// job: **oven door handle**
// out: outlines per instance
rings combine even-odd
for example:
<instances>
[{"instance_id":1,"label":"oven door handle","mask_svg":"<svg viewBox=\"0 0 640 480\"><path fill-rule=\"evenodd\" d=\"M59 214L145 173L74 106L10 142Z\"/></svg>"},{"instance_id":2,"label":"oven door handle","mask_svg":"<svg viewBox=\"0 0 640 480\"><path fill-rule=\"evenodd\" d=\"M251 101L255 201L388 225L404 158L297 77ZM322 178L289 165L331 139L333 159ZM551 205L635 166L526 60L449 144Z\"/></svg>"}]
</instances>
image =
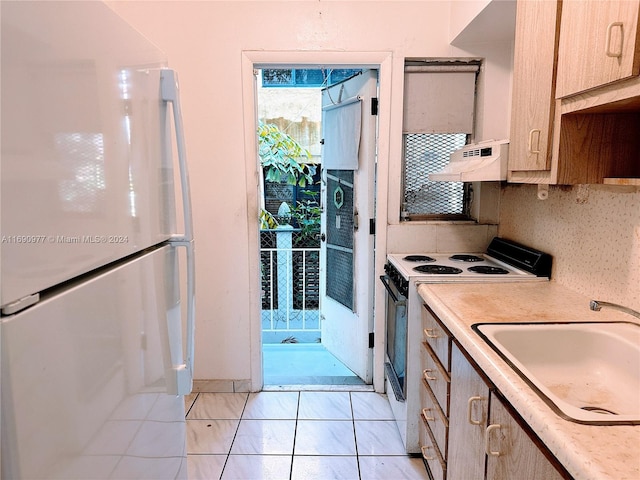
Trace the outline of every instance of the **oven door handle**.
<instances>
[{"instance_id":1,"label":"oven door handle","mask_svg":"<svg viewBox=\"0 0 640 480\"><path fill-rule=\"evenodd\" d=\"M388 275L383 275L379 277L385 288L387 292L393 301L396 306L406 306L406 301L404 300L399 300L397 296L391 287L389 283L390 279Z\"/></svg>"}]
</instances>

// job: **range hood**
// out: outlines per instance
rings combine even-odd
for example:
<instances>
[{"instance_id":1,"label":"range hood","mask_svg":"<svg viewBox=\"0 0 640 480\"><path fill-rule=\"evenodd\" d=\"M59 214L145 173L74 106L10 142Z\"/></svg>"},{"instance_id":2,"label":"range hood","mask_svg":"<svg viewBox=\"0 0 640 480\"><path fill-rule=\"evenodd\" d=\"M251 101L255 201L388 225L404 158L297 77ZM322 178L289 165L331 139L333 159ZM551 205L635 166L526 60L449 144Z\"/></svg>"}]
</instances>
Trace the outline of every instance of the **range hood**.
<instances>
[{"instance_id":1,"label":"range hood","mask_svg":"<svg viewBox=\"0 0 640 480\"><path fill-rule=\"evenodd\" d=\"M450 155L450 162L443 170L429 175L429 180L436 181L453 181L462 182L485 181L495 181L506 180L509 140L491 140L465 146Z\"/></svg>"}]
</instances>

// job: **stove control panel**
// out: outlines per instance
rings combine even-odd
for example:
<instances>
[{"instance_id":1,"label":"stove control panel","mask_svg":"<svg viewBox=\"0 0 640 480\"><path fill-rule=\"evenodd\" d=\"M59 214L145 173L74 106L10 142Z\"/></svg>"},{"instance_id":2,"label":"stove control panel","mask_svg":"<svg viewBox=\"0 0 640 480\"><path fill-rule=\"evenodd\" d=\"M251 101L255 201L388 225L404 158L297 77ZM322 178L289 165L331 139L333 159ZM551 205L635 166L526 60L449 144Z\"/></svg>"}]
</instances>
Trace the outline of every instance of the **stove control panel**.
<instances>
[{"instance_id":1,"label":"stove control panel","mask_svg":"<svg viewBox=\"0 0 640 480\"><path fill-rule=\"evenodd\" d=\"M408 290L409 282L399 271L395 266L388 262L384 265L385 274L389 277L390 281L394 284L400 293L406 297L408 296Z\"/></svg>"}]
</instances>

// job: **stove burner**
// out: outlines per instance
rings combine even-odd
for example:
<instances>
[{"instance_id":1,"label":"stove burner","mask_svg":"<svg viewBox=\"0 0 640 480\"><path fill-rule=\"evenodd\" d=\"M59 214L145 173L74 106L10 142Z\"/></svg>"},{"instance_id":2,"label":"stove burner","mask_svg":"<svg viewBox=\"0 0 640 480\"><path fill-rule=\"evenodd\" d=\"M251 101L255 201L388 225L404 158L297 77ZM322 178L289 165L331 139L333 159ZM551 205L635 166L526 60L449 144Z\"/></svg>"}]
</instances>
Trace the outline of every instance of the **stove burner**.
<instances>
[{"instance_id":1,"label":"stove burner","mask_svg":"<svg viewBox=\"0 0 640 480\"><path fill-rule=\"evenodd\" d=\"M463 254L455 254L457 255L452 255L449 259L454 261L469 262L479 262L484 260L483 258L475 255Z\"/></svg>"},{"instance_id":2,"label":"stove burner","mask_svg":"<svg viewBox=\"0 0 640 480\"><path fill-rule=\"evenodd\" d=\"M454 267L439 265L421 265L414 268L413 270L421 273L432 274L458 274L463 273L461 269Z\"/></svg>"},{"instance_id":3,"label":"stove burner","mask_svg":"<svg viewBox=\"0 0 640 480\"><path fill-rule=\"evenodd\" d=\"M510 272L505 269L500 267L486 266L474 266L467 269L469 271L478 273L483 274L507 274Z\"/></svg>"},{"instance_id":4,"label":"stove burner","mask_svg":"<svg viewBox=\"0 0 640 480\"><path fill-rule=\"evenodd\" d=\"M409 255L404 257L404 260L412 262L431 262L435 261L435 259L431 257L424 255Z\"/></svg>"}]
</instances>

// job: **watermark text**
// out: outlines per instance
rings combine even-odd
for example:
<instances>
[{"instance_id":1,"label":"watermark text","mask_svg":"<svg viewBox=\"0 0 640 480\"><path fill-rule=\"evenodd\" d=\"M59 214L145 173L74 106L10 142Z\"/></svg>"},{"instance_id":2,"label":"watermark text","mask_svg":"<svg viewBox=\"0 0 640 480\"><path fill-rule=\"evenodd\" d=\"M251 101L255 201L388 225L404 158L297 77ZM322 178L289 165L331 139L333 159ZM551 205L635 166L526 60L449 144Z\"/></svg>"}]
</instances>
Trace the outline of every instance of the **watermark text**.
<instances>
[{"instance_id":1,"label":"watermark text","mask_svg":"<svg viewBox=\"0 0 640 480\"><path fill-rule=\"evenodd\" d=\"M1 235L1 244L122 244L130 242L128 235L77 235L73 236L63 235Z\"/></svg>"}]
</instances>

